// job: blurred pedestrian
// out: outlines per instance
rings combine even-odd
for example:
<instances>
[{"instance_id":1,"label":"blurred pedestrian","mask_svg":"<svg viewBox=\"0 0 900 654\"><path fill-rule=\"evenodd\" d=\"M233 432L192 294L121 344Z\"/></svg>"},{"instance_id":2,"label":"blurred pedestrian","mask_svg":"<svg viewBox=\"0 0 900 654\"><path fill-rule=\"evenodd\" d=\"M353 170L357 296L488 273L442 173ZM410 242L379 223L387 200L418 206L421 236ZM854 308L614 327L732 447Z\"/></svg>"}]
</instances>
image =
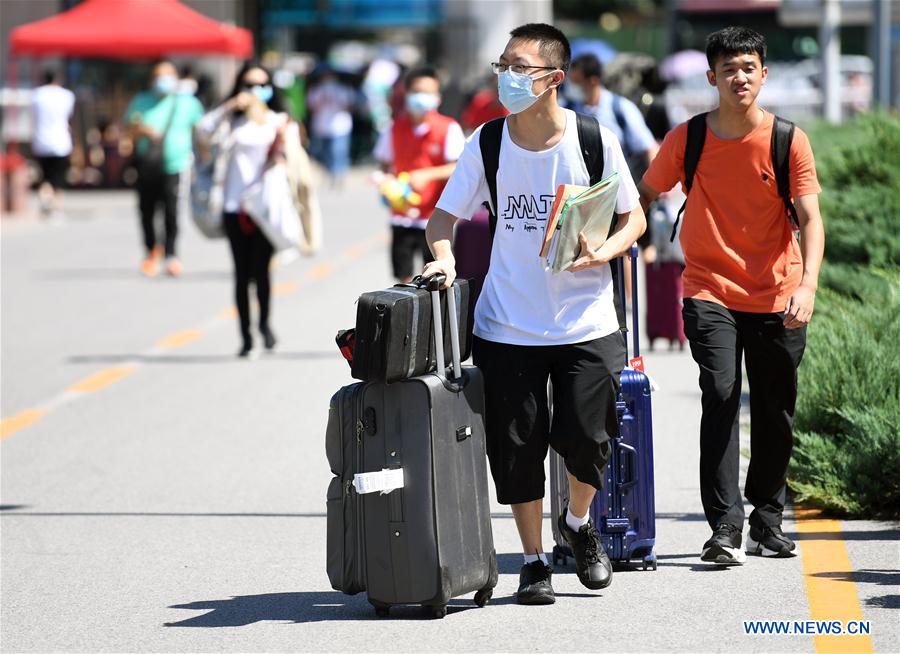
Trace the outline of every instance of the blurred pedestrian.
<instances>
[{"instance_id":1,"label":"blurred pedestrian","mask_svg":"<svg viewBox=\"0 0 900 654\"><path fill-rule=\"evenodd\" d=\"M757 98L767 78L765 37L749 28L731 27L711 34L707 39L708 82L718 90L719 107L678 126L668 134L639 187L644 207L688 176L686 169L694 169L679 238L685 255L683 325L700 372L702 412L700 427L700 488L705 517L714 534L702 545L701 560L715 565L740 565L746 558L741 542L745 513L740 491L740 413L742 390L742 359L746 367L750 389L751 455L744 493L752 507L746 551L769 557L792 557L796 545L781 529L786 496L786 479L793 443L792 423L797 393L797 370L806 346L806 328L813 314L825 237L818 201L819 185L807 134L759 107ZM786 158L790 197L782 197L779 171L773 157L784 141L772 138L778 124L782 136L788 127L792 135ZM688 152L700 153L690 165Z\"/></svg>"},{"instance_id":2,"label":"blurred pedestrian","mask_svg":"<svg viewBox=\"0 0 900 654\"><path fill-rule=\"evenodd\" d=\"M575 58L572 62L565 90L570 108L578 112L595 116L601 125L612 131L619 141L633 178L640 180L658 150L657 142L649 129L639 108L630 100L607 89L603 84L603 66L594 54L587 53ZM626 302L630 304L631 292L631 275L625 275ZM642 250L649 245L649 234L645 234L638 244Z\"/></svg>"},{"instance_id":3,"label":"blurred pedestrian","mask_svg":"<svg viewBox=\"0 0 900 654\"><path fill-rule=\"evenodd\" d=\"M181 173L190 166L192 157L192 137L193 127L203 115L202 105L194 96L179 93L179 80L175 66L171 62L161 61L153 65L150 80L150 88L134 97L126 112L125 122L135 143L135 160L138 172L137 186L140 215L146 254L140 269L145 276L152 277L158 274L160 257L165 254L165 272L172 276L181 275L182 266L176 255L178 194ZM155 220L156 211L161 204L164 215L164 249L158 248Z\"/></svg>"},{"instance_id":4,"label":"blurred pedestrian","mask_svg":"<svg viewBox=\"0 0 900 654\"><path fill-rule=\"evenodd\" d=\"M350 164L350 150L353 127L352 109L357 97L353 89L340 81L335 71L327 69L322 75L319 82L307 95L307 105L311 113L311 154L327 168L332 186L340 186Z\"/></svg>"},{"instance_id":5,"label":"blurred pedestrian","mask_svg":"<svg viewBox=\"0 0 900 654\"><path fill-rule=\"evenodd\" d=\"M496 81L493 76L478 88L467 104L460 117L460 121L465 133L469 134L482 124L496 118L508 115L508 111L502 104L499 99Z\"/></svg>"},{"instance_id":6,"label":"blurred pedestrian","mask_svg":"<svg viewBox=\"0 0 900 654\"><path fill-rule=\"evenodd\" d=\"M441 88L436 69L422 66L409 72L405 79L406 92L404 110L381 135L375 147L374 156L381 163L384 170L395 176L408 173L410 186L420 197L419 203L405 211L395 207L390 218L392 229L391 261L394 276L404 284L413 278L417 256L423 260L423 265L433 260L425 236L425 226L465 145L465 138L459 123L437 111L441 101Z\"/></svg>"},{"instance_id":7,"label":"blurred pedestrian","mask_svg":"<svg viewBox=\"0 0 900 654\"><path fill-rule=\"evenodd\" d=\"M61 190L64 185L73 146L70 125L70 120L74 110L75 96L73 92L63 87L61 77L57 71L47 70L44 74L44 84L33 91L31 100L34 124L34 133L32 143L32 154L36 157L42 172L42 179L39 189L40 212L43 217L61 218Z\"/></svg>"},{"instance_id":8,"label":"blurred pedestrian","mask_svg":"<svg viewBox=\"0 0 900 654\"><path fill-rule=\"evenodd\" d=\"M270 325L270 266L274 250L273 246L251 217L242 209L242 202L267 169L274 164L286 164L289 182L293 187L292 198L304 223L320 221L318 204L312 188L308 159L301 145L298 125L284 111L280 94L273 85L269 71L256 63L248 62L243 66L227 99L203 117L198 126L198 134L210 147L199 149L216 151L214 183L222 185L210 191L210 198L220 198L223 224L234 261L235 296L242 342L238 356L247 357L254 351L250 326L249 285L254 282L259 308L258 328L266 350L272 350L278 342ZM317 236L307 234L311 247L317 247Z\"/></svg>"}]
</instances>

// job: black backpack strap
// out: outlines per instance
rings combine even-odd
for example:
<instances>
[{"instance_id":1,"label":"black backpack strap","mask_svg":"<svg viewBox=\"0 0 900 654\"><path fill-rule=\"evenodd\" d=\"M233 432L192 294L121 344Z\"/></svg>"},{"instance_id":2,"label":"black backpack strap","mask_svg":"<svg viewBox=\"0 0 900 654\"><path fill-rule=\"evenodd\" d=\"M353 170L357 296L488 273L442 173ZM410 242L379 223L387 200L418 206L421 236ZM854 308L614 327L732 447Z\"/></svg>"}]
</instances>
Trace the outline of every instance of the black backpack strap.
<instances>
[{"instance_id":1,"label":"black backpack strap","mask_svg":"<svg viewBox=\"0 0 900 654\"><path fill-rule=\"evenodd\" d=\"M790 186L790 153L795 126L791 121L775 116L772 132L771 145L771 154L779 196L781 197L793 228L799 230L799 221L796 209L792 201Z\"/></svg>"},{"instance_id":2,"label":"black backpack strap","mask_svg":"<svg viewBox=\"0 0 900 654\"><path fill-rule=\"evenodd\" d=\"M602 180L603 171L605 163L599 122L595 117L576 113L576 123L579 142L583 158L590 178L589 186L592 186Z\"/></svg>"},{"instance_id":3,"label":"black backpack strap","mask_svg":"<svg viewBox=\"0 0 900 654\"><path fill-rule=\"evenodd\" d=\"M688 122L684 159L685 182L684 187L685 195L689 194L705 142L706 132L706 122L707 112L693 116ZM678 212L670 237L670 242L674 242L678 225L686 206L687 198Z\"/></svg>"},{"instance_id":4,"label":"black backpack strap","mask_svg":"<svg viewBox=\"0 0 900 654\"><path fill-rule=\"evenodd\" d=\"M479 141L486 181L490 195L490 206L486 206L489 213L489 226L490 236L492 241L496 230L497 220L497 185L496 178L499 165L499 158L503 128L505 121L505 117L500 117L487 122L482 127L479 137Z\"/></svg>"}]
</instances>

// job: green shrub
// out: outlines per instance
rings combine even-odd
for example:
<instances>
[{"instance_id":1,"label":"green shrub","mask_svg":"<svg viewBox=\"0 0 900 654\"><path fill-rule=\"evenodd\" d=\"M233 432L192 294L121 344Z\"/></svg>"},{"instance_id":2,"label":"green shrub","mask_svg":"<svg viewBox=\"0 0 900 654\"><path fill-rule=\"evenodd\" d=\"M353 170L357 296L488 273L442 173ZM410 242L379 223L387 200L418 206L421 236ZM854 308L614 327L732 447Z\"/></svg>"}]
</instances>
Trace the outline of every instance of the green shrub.
<instances>
[{"instance_id":1,"label":"green shrub","mask_svg":"<svg viewBox=\"0 0 900 654\"><path fill-rule=\"evenodd\" d=\"M815 153L821 143L824 150L818 154L817 173L823 186L841 190L870 186L882 186L895 190L900 189L900 157L895 156L900 150L900 116L877 113L861 117L841 127L831 129L819 126L814 132L818 138L813 144ZM829 147L823 144L832 139L838 141L842 145ZM836 132L844 132L836 138Z\"/></svg>"},{"instance_id":2,"label":"green shrub","mask_svg":"<svg viewBox=\"0 0 900 654\"><path fill-rule=\"evenodd\" d=\"M824 187L820 205L826 232L826 256L829 261L865 264L879 266L897 265L900 260L900 191L883 186L857 186L840 190L830 187Z\"/></svg>"},{"instance_id":3,"label":"green shrub","mask_svg":"<svg viewBox=\"0 0 900 654\"><path fill-rule=\"evenodd\" d=\"M789 484L799 500L850 516L900 516L900 350L895 346L900 340L900 299L890 275L838 266L828 268L824 278L859 292L864 302L824 288L818 293L815 317L810 328L807 349L799 373L799 393L795 422L796 447L791 466Z\"/></svg>"}]
</instances>

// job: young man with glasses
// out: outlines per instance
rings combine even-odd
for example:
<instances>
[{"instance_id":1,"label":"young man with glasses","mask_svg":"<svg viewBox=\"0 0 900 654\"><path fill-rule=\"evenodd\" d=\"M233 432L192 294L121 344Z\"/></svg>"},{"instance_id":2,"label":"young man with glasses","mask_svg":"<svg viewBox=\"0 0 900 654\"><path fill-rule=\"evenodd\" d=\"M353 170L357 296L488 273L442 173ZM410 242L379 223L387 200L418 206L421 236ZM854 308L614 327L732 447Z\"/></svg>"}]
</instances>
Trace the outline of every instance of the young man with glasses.
<instances>
[{"instance_id":1,"label":"young man with glasses","mask_svg":"<svg viewBox=\"0 0 900 654\"><path fill-rule=\"evenodd\" d=\"M582 236L582 254L569 271L555 275L539 255L546 221L558 184L588 185L591 177L583 159L574 112L560 107L556 98L570 61L569 41L557 28L542 24L528 24L515 29L499 61L491 65L498 76L499 99L510 112L503 129L497 176L497 225L492 246L491 264L475 312L474 360L484 373L488 456L500 503L511 505L526 557L516 598L523 604L547 604L555 602L550 568L542 544L542 507L545 490L544 460L551 445L566 462L571 504L558 518L560 529L574 551L578 578L589 589L605 588L612 580L612 567L587 511L602 479L610 451L610 440L618 431L615 401L625 354L613 301L610 260L626 251L645 230L645 217L619 143L609 131L601 127L604 166L602 178L618 172L621 178L616 207L617 231L597 249ZM435 261L426 266L424 274L444 273L449 286L457 274L451 245L454 222L472 215L482 202L491 200L479 146L480 128L471 136L428 223L427 236ZM548 379L553 381L553 416L551 420L547 394Z\"/></svg>"}]
</instances>

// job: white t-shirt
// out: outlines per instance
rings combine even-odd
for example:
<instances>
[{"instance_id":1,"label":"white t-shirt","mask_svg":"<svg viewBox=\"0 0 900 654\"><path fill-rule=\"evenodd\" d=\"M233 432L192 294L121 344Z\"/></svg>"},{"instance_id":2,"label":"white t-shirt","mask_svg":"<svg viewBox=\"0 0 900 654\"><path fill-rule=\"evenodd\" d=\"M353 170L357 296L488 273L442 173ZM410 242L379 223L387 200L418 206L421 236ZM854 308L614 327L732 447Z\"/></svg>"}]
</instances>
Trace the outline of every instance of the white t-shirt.
<instances>
[{"instance_id":1,"label":"white t-shirt","mask_svg":"<svg viewBox=\"0 0 900 654\"><path fill-rule=\"evenodd\" d=\"M261 178L270 148L275 139L278 128L288 119L286 114L268 111L265 123L258 123L245 117L236 118L230 137L232 139L231 154L226 173L224 188L224 203L223 207L225 212L239 212L241 207L241 198L248 188Z\"/></svg>"},{"instance_id":2,"label":"white t-shirt","mask_svg":"<svg viewBox=\"0 0 900 654\"><path fill-rule=\"evenodd\" d=\"M73 92L58 85L46 85L36 88L32 95L32 105L34 120L34 134L32 142L32 153L37 156L51 156L62 157L70 155L72 151L72 140L69 125L69 121L73 111L75 102L75 96Z\"/></svg>"},{"instance_id":3,"label":"white t-shirt","mask_svg":"<svg viewBox=\"0 0 900 654\"><path fill-rule=\"evenodd\" d=\"M563 138L552 148L538 152L522 149L510 140L508 125L504 125L497 178L498 220L492 248L490 267L475 312L475 335L487 340L514 345L552 345L582 343L611 334L619 328L613 302L613 289L610 267L606 265L575 273L565 272L553 274L545 258L539 257L547 217L559 184L588 185L590 179L580 149L574 112L565 109L567 122ZM458 218L468 219L489 196L479 144L480 128L471 135L437 206ZM603 179L616 172L621 176L615 213L628 213L639 205L639 196L618 141L608 129L601 127L604 159Z\"/></svg>"},{"instance_id":4,"label":"white t-shirt","mask_svg":"<svg viewBox=\"0 0 900 654\"><path fill-rule=\"evenodd\" d=\"M307 98L307 103L312 112L311 131L313 136L326 138L346 136L352 132L353 122L350 110L356 99L354 91L345 85L335 82L326 82L312 89Z\"/></svg>"}]
</instances>

